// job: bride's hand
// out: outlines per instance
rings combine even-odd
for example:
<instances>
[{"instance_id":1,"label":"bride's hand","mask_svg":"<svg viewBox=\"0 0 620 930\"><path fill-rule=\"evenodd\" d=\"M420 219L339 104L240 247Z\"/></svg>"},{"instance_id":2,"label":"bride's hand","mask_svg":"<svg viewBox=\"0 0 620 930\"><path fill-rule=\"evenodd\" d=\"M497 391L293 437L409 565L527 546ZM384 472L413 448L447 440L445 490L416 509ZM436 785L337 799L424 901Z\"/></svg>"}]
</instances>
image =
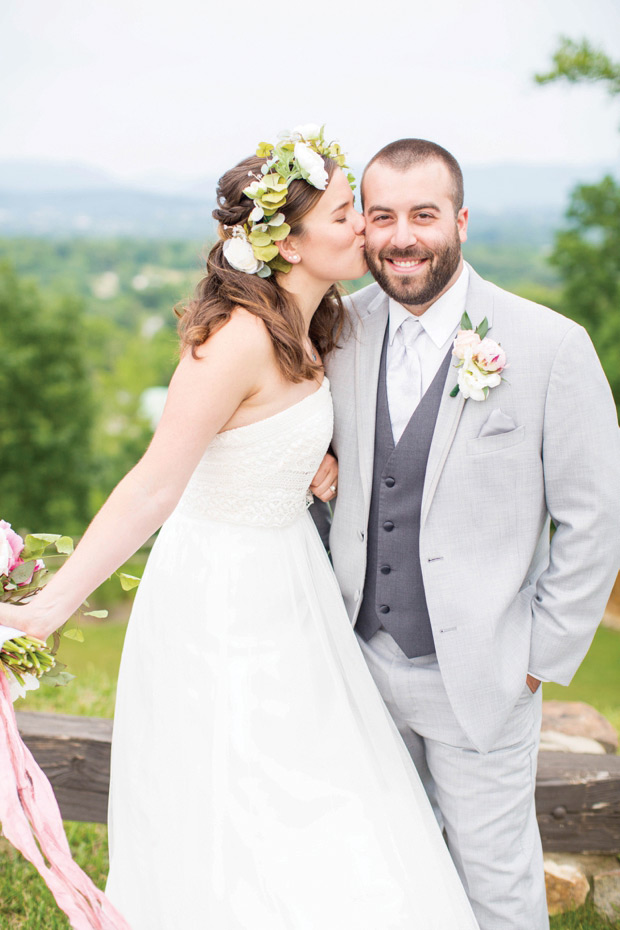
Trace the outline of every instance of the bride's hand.
<instances>
[{"instance_id":1,"label":"bride's hand","mask_svg":"<svg viewBox=\"0 0 620 930\"><path fill-rule=\"evenodd\" d=\"M49 611L42 611L36 604L36 597L32 602L22 605L0 604L0 625L15 628L27 635L34 637L44 642L63 621L56 623L50 615Z\"/></svg>"},{"instance_id":2,"label":"bride's hand","mask_svg":"<svg viewBox=\"0 0 620 930\"><path fill-rule=\"evenodd\" d=\"M335 497L337 492L338 466L337 460L329 451L325 455L310 485L310 489L315 496L321 500L326 502L331 500Z\"/></svg>"}]
</instances>

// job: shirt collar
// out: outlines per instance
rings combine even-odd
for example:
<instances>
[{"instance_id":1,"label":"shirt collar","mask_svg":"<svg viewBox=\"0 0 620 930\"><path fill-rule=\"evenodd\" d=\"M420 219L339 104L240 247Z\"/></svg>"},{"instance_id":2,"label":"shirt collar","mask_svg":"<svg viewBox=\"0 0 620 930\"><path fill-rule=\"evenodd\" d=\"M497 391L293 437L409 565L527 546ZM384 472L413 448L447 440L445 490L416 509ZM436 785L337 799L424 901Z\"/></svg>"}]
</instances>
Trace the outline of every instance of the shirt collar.
<instances>
[{"instance_id":1,"label":"shirt collar","mask_svg":"<svg viewBox=\"0 0 620 930\"><path fill-rule=\"evenodd\" d=\"M453 285L426 310L418 319L423 329L438 349L442 348L451 337L459 325L465 309L469 277L469 269L464 262L461 273ZM389 297L389 345L393 343L396 333L403 321L412 315L402 304Z\"/></svg>"}]
</instances>

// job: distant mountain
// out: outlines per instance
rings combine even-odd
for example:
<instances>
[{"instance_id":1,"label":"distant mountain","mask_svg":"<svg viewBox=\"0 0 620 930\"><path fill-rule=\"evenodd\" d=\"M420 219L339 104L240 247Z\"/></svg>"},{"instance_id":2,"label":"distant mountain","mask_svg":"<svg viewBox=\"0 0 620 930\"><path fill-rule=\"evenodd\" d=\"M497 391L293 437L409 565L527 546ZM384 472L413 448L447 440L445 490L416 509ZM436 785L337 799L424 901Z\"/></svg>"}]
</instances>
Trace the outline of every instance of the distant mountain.
<instances>
[{"instance_id":1,"label":"distant mountain","mask_svg":"<svg viewBox=\"0 0 620 930\"><path fill-rule=\"evenodd\" d=\"M619 174L620 167L607 164L572 165L568 164L543 165L507 164L473 165L463 167L466 201L471 208L486 213L491 213L510 208L527 209L538 206L562 209L566 204L569 192L576 184L595 182L607 173ZM170 179L162 182L162 189L169 193L214 200L217 177L204 176L184 185L173 185ZM354 165L352 170L359 183L363 172L363 165ZM140 188L156 189L155 178L151 178L151 184L141 183Z\"/></svg>"},{"instance_id":2,"label":"distant mountain","mask_svg":"<svg viewBox=\"0 0 620 930\"><path fill-rule=\"evenodd\" d=\"M40 160L0 160L0 191L11 192L66 191L115 189L123 185L100 168L77 162L56 162Z\"/></svg>"},{"instance_id":3,"label":"distant mountain","mask_svg":"<svg viewBox=\"0 0 620 930\"><path fill-rule=\"evenodd\" d=\"M608 173L619 174L619 167L607 164L587 165L572 165L566 164L548 165L492 164L485 166L476 165L463 168L465 187L465 201L471 208L491 214L510 209L530 210L535 207L562 209L566 206L570 191L579 183L595 183Z\"/></svg>"},{"instance_id":4,"label":"distant mountain","mask_svg":"<svg viewBox=\"0 0 620 930\"><path fill-rule=\"evenodd\" d=\"M7 193L0 190L0 236L50 236L55 237L78 236L111 237L124 236L140 238L194 239L201 242L213 237L214 225L211 215L212 205L203 200L171 196L123 188L105 190L44 191Z\"/></svg>"},{"instance_id":5,"label":"distant mountain","mask_svg":"<svg viewBox=\"0 0 620 930\"><path fill-rule=\"evenodd\" d=\"M214 228L211 212L214 206L216 179L205 177L189 184L160 179L159 190L146 189L147 185L158 186L154 177L128 185L92 166L76 163L0 161L0 236L32 235L47 236L120 236L191 239L202 242L213 236ZM464 167L466 204L471 208L471 234L487 240L534 236L537 242L547 243L566 206L570 190L579 182L595 182L608 172L619 174L611 165L496 165ZM359 179L362 170L358 167L354 172Z\"/></svg>"}]
</instances>

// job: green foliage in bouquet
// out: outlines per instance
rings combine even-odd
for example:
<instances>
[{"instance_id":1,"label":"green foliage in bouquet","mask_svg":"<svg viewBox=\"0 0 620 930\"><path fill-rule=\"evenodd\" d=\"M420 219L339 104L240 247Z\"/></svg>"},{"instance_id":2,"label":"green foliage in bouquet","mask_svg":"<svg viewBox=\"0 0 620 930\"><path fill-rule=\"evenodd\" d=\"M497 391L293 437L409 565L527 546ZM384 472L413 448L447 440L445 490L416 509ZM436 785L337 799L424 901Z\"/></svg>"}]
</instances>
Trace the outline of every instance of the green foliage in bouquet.
<instances>
[{"instance_id":1,"label":"green foliage in bouquet","mask_svg":"<svg viewBox=\"0 0 620 930\"><path fill-rule=\"evenodd\" d=\"M71 537L58 534L28 534L24 541L5 520L0 520L0 601L17 605L25 603L43 588L50 574L42 555L48 559L65 559L73 552L74 544ZM66 670L66 666L56 659L62 635L82 643L85 638L79 625L67 629L63 626L53 634L53 641L51 646L31 636L17 636L4 642L0 649L0 669L8 678L13 692L23 696L26 691L38 687L41 679L54 686L64 686L75 677ZM76 613L99 619L107 618L108 610L87 610L89 604L85 602ZM119 577L123 590L130 590L139 584L140 579L120 572Z\"/></svg>"}]
</instances>

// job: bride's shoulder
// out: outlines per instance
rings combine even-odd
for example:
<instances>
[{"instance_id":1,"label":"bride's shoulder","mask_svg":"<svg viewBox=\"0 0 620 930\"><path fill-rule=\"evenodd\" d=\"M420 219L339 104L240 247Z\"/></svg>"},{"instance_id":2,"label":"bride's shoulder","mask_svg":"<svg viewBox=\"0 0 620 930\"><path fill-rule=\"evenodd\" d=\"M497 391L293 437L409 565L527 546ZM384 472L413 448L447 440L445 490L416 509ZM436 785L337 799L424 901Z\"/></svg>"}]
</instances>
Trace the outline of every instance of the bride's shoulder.
<instances>
[{"instance_id":1,"label":"bride's shoulder","mask_svg":"<svg viewBox=\"0 0 620 930\"><path fill-rule=\"evenodd\" d=\"M206 341L197 349L197 356L204 357L215 351L219 353L234 354L241 357L248 355L254 358L271 356L273 352L272 341L266 326L261 318L241 306L236 306L230 313L225 321L213 331Z\"/></svg>"}]
</instances>

